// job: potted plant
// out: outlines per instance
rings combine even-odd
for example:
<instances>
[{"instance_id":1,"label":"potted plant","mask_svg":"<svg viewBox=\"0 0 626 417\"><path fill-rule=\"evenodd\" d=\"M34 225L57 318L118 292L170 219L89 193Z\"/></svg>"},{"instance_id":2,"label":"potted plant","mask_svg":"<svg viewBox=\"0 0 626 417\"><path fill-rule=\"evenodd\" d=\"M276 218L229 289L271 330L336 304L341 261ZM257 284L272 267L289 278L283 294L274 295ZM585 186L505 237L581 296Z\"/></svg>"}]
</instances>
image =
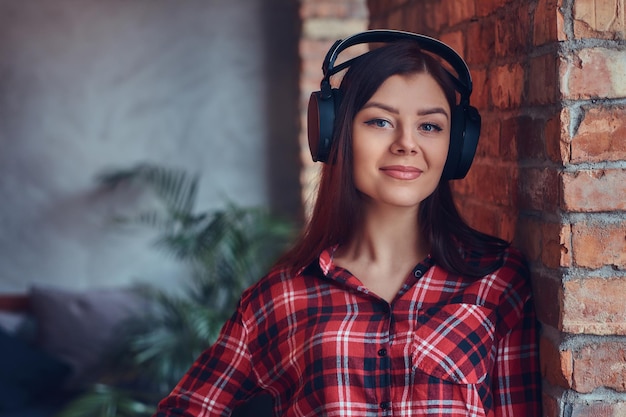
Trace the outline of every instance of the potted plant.
<instances>
[{"instance_id":1,"label":"potted plant","mask_svg":"<svg viewBox=\"0 0 626 417\"><path fill-rule=\"evenodd\" d=\"M119 170L104 174L99 180L109 188L131 183L151 189L162 203L162 209L145 212L133 218L124 218L123 222L144 225L159 231L155 246L164 250L189 265L191 271L188 281L180 293L173 294L156 288L142 288L143 293L154 307L146 315L129 320L120 332L120 339L109 355L108 372L101 382L71 403L60 413L58 417L108 417L151 416L157 401L169 392L199 354L214 341L222 325L232 313L242 291L263 275L291 240L293 229L291 222L273 216L264 208L246 208L230 203L222 209L200 212L195 211L199 177L190 175L186 172L152 165L141 165L127 170Z\"/></svg>"}]
</instances>

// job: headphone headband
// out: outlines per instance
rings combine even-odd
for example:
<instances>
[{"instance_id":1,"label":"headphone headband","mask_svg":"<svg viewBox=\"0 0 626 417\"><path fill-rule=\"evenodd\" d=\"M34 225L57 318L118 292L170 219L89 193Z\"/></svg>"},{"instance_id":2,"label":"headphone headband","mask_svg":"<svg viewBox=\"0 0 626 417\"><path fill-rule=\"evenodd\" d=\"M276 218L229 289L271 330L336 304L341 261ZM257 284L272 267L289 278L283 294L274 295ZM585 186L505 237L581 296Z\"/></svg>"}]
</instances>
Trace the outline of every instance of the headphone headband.
<instances>
[{"instance_id":1,"label":"headphone headband","mask_svg":"<svg viewBox=\"0 0 626 417\"><path fill-rule=\"evenodd\" d=\"M330 49L327 54L322 65L322 69L324 77L321 83L328 82L329 77L349 66L354 58L341 64L336 67L334 65L339 54L344 50L350 47L358 44L379 42L383 43L387 43L400 40L408 40L417 41L422 49L435 54L450 64L457 74L457 76L450 74L456 85L459 92L464 99L468 99L472 92L472 81L470 72L467 64L454 49L439 40L423 35L404 31L394 30L369 30L351 36L344 39L337 40Z\"/></svg>"}]
</instances>

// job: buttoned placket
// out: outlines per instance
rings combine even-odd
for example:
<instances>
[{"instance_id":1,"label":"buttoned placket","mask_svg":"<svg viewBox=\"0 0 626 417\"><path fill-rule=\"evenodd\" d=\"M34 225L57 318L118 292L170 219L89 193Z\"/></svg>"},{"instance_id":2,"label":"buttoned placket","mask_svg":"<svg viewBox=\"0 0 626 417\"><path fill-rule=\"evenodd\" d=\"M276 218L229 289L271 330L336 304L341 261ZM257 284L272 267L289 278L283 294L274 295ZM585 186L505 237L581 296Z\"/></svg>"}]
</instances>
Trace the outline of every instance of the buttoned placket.
<instances>
[{"instance_id":1,"label":"buttoned placket","mask_svg":"<svg viewBox=\"0 0 626 417\"><path fill-rule=\"evenodd\" d=\"M384 323L383 331L381 334L381 344L377 352L378 360L378 368L383 370L384 374L381 379L380 400L379 405L382 416L392 416L392 410L391 361L389 355L389 350L393 342L393 315L391 305L380 298L376 301L384 308L384 320L380 321ZM387 341L383 344L382 341Z\"/></svg>"},{"instance_id":2,"label":"buttoned placket","mask_svg":"<svg viewBox=\"0 0 626 417\"><path fill-rule=\"evenodd\" d=\"M381 343L377 353L379 364L378 369L384 370L384 381L381 377L381 390L379 406L382 416L393 416L393 411L392 394L391 359L389 356L390 350L394 342L394 324L393 305L378 297L370 293L369 295L374 297L376 303L383 308L383 312L385 320L380 321L385 323L380 339L381 341L387 340L386 344ZM413 271L414 278L419 280L424 275L428 268L426 265L418 264ZM411 285L405 284L396 296L396 299L402 296L408 289Z\"/></svg>"},{"instance_id":3,"label":"buttoned placket","mask_svg":"<svg viewBox=\"0 0 626 417\"><path fill-rule=\"evenodd\" d=\"M416 281L409 284L408 282L404 285L391 303L387 303L386 301L379 298L378 301L385 306L386 319L383 339L388 340L388 344L380 348L377 353L381 362L380 369L385 369L385 383L383 384L383 392L381 398L384 400L379 403L382 416L393 416L392 392L391 363L390 353L394 340L395 329L393 307L393 302L403 296ZM417 280L423 277L430 266L420 263L413 269L413 277Z\"/></svg>"},{"instance_id":4,"label":"buttoned placket","mask_svg":"<svg viewBox=\"0 0 626 417\"><path fill-rule=\"evenodd\" d=\"M380 343L376 351L377 368L384 371L384 375L381 376L380 385L376 384L377 397L379 400L378 406L381 411L381 416L386 417L393 416L393 404L391 359L390 354L394 339L394 328L393 301L390 303L373 293L369 291L363 286L358 286L352 289L362 293L367 297L371 297L373 302L382 310L381 313L384 317L380 320L384 324L379 339ZM415 279L419 280L426 272L431 265L420 263L413 269L412 274ZM405 283L393 300L400 298L415 282L410 283L412 284ZM350 286L346 281L344 284Z\"/></svg>"}]
</instances>

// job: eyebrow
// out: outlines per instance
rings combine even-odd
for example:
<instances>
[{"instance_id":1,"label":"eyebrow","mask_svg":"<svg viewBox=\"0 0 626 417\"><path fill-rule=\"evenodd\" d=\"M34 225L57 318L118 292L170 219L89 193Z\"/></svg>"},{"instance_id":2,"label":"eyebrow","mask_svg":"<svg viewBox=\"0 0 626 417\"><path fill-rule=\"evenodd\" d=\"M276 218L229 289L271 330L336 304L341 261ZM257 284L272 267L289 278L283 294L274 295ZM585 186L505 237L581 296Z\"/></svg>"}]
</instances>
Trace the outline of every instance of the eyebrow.
<instances>
[{"instance_id":1,"label":"eyebrow","mask_svg":"<svg viewBox=\"0 0 626 417\"><path fill-rule=\"evenodd\" d=\"M434 107L430 108L422 109L417 112L417 116L421 116L433 114L441 114L449 118L448 112L442 107ZM398 114L400 112L396 108L377 102L370 102L365 104L362 109L374 107L380 108L384 110L394 114Z\"/></svg>"}]
</instances>

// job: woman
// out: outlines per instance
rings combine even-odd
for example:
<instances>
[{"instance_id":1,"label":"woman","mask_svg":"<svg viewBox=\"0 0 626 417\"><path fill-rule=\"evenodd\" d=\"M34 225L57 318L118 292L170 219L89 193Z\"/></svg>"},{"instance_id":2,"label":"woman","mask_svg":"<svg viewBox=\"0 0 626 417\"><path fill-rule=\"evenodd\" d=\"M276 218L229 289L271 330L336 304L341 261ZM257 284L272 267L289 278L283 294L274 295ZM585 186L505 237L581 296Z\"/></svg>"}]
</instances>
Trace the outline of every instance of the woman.
<instances>
[{"instance_id":1,"label":"woman","mask_svg":"<svg viewBox=\"0 0 626 417\"><path fill-rule=\"evenodd\" d=\"M531 298L527 267L520 253L501 240L477 232L464 223L455 208L448 183L447 164L455 139L458 82L434 57L420 49L420 41L396 39L351 61L338 91L333 92L337 114L332 141L322 173L318 196L310 221L300 240L265 277L246 291L230 321L226 323L217 342L201 355L171 394L161 402L155 416L225 416L255 395L270 394L276 416L506 416L521 417L540 416L536 324Z\"/></svg>"}]
</instances>

